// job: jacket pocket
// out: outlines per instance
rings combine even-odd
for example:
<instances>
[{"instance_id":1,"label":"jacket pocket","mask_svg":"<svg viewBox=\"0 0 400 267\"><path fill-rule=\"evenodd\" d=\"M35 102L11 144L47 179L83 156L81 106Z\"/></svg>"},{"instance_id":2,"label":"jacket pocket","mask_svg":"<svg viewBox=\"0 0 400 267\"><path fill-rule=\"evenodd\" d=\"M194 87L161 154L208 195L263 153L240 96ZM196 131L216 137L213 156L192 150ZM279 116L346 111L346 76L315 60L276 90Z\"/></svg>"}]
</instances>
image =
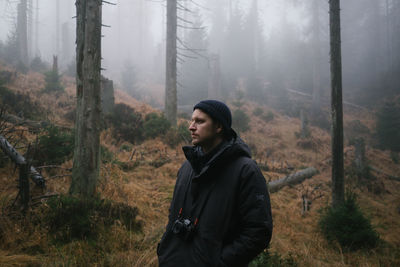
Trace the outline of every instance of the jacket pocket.
<instances>
[{"instance_id":1,"label":"jacket pocket","mask_svg":"<svg viewBox=\"0 0 400 267\"><path fill-rule=\"evenodd\" d=\"M216 267L219 262L221 253L221 242L215 239L215 237L209 236L203 234L197 233L193 240L192 252L192 256L197 266Z\"/></svg>"}]
</instances>

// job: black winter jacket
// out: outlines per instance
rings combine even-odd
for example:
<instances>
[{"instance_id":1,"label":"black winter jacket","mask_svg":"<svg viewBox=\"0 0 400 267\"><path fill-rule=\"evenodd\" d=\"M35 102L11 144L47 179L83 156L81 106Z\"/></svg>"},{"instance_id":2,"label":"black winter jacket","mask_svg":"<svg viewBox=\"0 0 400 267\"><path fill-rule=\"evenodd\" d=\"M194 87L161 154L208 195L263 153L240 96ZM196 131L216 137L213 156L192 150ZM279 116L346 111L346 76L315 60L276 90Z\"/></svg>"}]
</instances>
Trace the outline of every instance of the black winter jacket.
<instances>
[{"instance_id":1,"label":"black winter jacket","mask_svg":"<svg viewBox=\"0 0 400 267\"><path fill-rule=\"evenodd\" d=\"M204 156L199 147L183 147L187 160L178 171L178 175L170 208L169 219L165 232L157 248L157 253L160 267L198 267L207 266L226 267L245 266L270 243L272 232L272 220L269 196L265 179L255 162L251 159L249 148L239 137L222 143L212 152ZM173 232L174 223L178 218L190 220L193 225L197 218L197 224L194 231L193 237L186 240Z\"/></svg>"}]
</instances>

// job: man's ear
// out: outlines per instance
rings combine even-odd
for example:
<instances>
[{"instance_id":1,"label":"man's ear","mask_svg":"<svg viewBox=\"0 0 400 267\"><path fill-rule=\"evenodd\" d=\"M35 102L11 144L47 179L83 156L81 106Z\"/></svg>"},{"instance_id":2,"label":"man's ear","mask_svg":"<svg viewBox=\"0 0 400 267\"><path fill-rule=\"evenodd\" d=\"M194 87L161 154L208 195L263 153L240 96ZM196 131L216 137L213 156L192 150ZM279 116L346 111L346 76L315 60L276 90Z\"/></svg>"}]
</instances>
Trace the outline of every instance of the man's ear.
<instances>
[{"instance_id":1,"label":"man's ear","mask_svg":"<svg viewBox=\"0 0 400 267\"><path fill-rule=\"evenodd\" d=\"M223 127L221 123L216 123L215 128L216 126L216 130L218 134L221 133L222 133L223 129Z\"/></svg>"}]
</instances>

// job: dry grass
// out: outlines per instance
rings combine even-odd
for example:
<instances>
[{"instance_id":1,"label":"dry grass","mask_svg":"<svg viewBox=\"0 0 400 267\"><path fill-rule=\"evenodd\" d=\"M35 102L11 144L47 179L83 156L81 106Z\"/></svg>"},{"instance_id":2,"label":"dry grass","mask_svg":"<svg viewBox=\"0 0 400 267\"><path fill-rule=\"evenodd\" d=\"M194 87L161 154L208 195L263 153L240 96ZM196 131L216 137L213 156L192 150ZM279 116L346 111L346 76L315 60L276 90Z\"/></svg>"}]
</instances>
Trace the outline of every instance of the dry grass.
<instances>
[{"instance_id":1,"label":"dry grass","mask_svg":"<svg viewBox=\"0 0 400 267\"><path fill-rule=\"evenodd\" d=\"M107 231L101 233L101 238L94 244L87 241L74 241L63 245L51 243L46 229L37 224L8 215L5 208L9 207L17 194L16 183L17 175L10 164L0 170L0 266L157 266L156 245L162 234L167 221L168 208L172 195L176 172L184 159L180 148L170 148L159 139L146 141L142 144L133 146L129 152L120 149L123 143L117 143L109 131L104 131L101 136L102 142L115 156L115 161L128 163L136 166L132 170L124 171L115 163L108 163L102 166L98 190L102 197L138 207L140 220L144 222L143 231L139 233L129 231L119 224L115 224ZM274 113L274 120L267 123L259 118L252 118L250 131L243 134L242 138L252 146L254 158L261 163L267 163L271 171L263 172L267 180L274 180L286 175L282 172L293 172L308 166L315 166L321 172L301 185L286 188L270 196L274 222L274 230L270 250L278 253L284 257L291 255L300 266L400 266L400 183L389 180L379 174L375 174L379 183L383 184L383 191L379 196L369 192L366 187L348 177L347 183L359 196L359 202L362 209L371 219L384 243L374 250L353 252L342 252L339 247L328 244L318 231L317 225L319 216L318 210L330 202L330 133L311 126L311 149L300 148L295 134L300 128L300 120L282 115L269 108L260 106L266 114L269 110ZM64 125L63 114L74 105L74 81L70 78L62 79L67 91L58 97L54 96L39 97L37 93L45 86L42 74L31 73L21 76L10 88L14 90L29 90L38 101L53 111L50 120ZM371 164L389 174L399 176L400 166L393 163L388 152L367 147L367 157ZM301 193L319 184L323 197L313 202L309 212L302 216ZM120 91L116 91L116 101L127 104L141 112L146 113L154 111L148 106L139 102ZM357 119L373 130L374 120L373 115L366 111L352 111L345 115L345 122ZM70 179L66 177L49 180L47 192L66 193L69 187ZM354 152L352 147L345 147L345 165L350 167ZM33 210L29 216L39 222L44 220L40 207ZM150 163L162 158L168 158L169 162L157 168ZM249 103L242 107L249 115L257 104ZM62 166L66 168L72 167L72 162L68 161ZM135 151L133 159L129 162L132 151ZM34 139L28 133L26 139Z\"/></svg>"}]
</instances>

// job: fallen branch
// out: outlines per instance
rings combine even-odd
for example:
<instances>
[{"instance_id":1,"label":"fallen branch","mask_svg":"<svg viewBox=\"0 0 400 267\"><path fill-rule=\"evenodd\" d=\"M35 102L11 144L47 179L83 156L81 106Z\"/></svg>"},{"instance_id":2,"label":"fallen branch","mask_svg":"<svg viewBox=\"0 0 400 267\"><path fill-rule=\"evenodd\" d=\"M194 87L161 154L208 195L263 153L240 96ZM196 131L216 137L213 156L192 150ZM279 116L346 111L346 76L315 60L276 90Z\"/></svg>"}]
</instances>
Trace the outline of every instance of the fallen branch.
<instances>
[{"instance_id":1,"label":"fallen branch","mask_svg":"<svg viewBox=\"0 0 400 267\"><path fill-rule=\"evenodd\" d=\"M45 121L38 121L26 120L19 117L15 115L11 114L3 114L2 119L3 119L8 122L11 123L18 125L25 125L31 128L41 129L49 125L49 123Z\"/></svg>"},{"instance_id":2,"label":"fallen branch","mask_svg":"<svg viewBox=\"0 0 400 267\"><path fill-rule=\"evenodd\" d=\"M306 179L308 179L318 173L318 171L313 167L309 167L293 174L291 174L285 177L278 180L275 180L268 183L269 193L274 193L278 191L284 187L284 186L293 185L301 183Z\"/></svg>"},{"instance_id":3,"label":"fallen branch","mask_svg":"<svg viewBox=\"0 0 400 267\"><path fill-rule=\"evenodd\" d=\"M313 95L309 94L295 90L291 89L286 89L288 92L303 96L310 98L312 98L312 96ZM356 108L364 110L366 110L366 108L362 106L352 103L346 101L342 101L344 105L345 105Z\"/></svg>"},{"instance_id":4,"label":"fallen branch","mask_svg":"<svg viewBox=\"0 0 400 267\"><path fill-rule=\"evenodd\" d=\"M22 165L27 164L27 162L25 158L8 142L6 138L1 135L0 136L0 147L5 154L18 165ZM45 180L41 174L32 166L31 166L29 171L30 175L30 177L36 185L41 187L45 187Z\"/></svg>"}]
</instances>

